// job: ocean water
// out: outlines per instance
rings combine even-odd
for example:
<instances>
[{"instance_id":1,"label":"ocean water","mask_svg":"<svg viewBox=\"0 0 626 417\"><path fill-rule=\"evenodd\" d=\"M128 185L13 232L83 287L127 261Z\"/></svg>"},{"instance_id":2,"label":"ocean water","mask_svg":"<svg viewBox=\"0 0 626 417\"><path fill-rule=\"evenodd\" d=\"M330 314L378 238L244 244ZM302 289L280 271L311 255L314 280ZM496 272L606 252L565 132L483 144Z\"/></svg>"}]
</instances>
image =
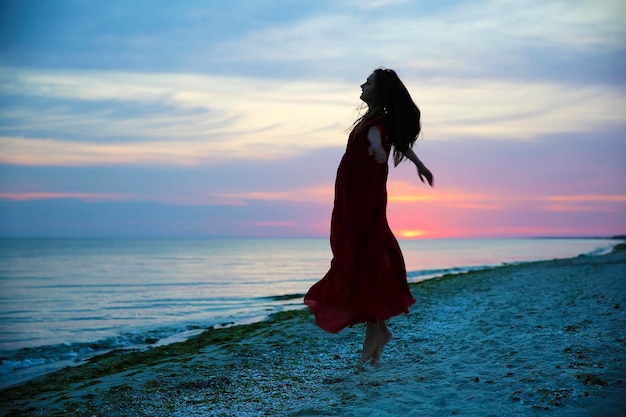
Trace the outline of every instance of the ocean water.
<instances>
[{"instance_id":1,"label":"ocean water","mask_svg":"<svg viewBox=\"0 0 626 417\"><path fill-rule=\"evenodd\" d=\"M328 239L0 239L0 376L5 376L0 383L12 380L6 376L21 369L78 360L109 349L158 343L194 334L207 328L256 321L286 309L303 308L302 297L309 287L323 276L330 265L331 255ZM571 257L581 254L599 254L608 252L619 241L608 239L442 239L438 240L400 240L406 263L409 280L414 282L447 274L494 267L502 264Z\"/></svg>"}]
</instances>

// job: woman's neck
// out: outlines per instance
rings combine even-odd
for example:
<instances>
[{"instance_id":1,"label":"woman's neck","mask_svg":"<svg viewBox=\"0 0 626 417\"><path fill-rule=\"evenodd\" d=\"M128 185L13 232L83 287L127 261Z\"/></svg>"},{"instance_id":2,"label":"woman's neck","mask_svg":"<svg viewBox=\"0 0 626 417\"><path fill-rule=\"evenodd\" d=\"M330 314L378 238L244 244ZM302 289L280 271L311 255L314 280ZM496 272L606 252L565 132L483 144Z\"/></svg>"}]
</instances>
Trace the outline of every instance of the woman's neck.
<instances>
[{"instance_id":1,"label":"woman's neck","mask_svg":"<svg viewBox=\"0 0 626 417\"><path fill-rule=\"evenodd\" d=\"M375 114L383 112L384 108L383 106L379 105L370 105L372 106L368 106L368 110L366 114L374 116Z\"/></svg>"},{"instance_id":2,"label":"woman's neck","mask_svg":"<svg viewBox=\"0 0 626 417\"><path fill-rule=\"evenodd\" d=\"M381 106L371 106L373 107L369 107L369 108L365 115L363 116L362 121L368 121L372 119L378 118L384 114L384 108Z\"/></svg>"}]
</instances>

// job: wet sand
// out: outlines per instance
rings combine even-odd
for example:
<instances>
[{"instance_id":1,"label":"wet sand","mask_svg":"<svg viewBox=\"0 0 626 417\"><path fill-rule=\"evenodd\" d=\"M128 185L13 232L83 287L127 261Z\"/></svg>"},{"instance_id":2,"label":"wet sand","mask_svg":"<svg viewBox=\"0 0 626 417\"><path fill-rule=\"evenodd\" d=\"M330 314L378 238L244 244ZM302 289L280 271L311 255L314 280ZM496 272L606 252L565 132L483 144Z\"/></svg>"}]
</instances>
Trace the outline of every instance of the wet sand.
<instances>
[{"instance_id":1,"label":"wet sand","mask_svg":"<svg viewBox=\"0 0 626 417\"><path fill-rule=\"evenodd\" d=\"M356 326L333 336L318 329L307 310L281 313L264 322L208 331L188 341L136 352L116 351L93 359L84 365L66 368L0 393L0 416L356 416L624 416L626 408L626 247L622 245L609 255L532 263L440 278L411 286L417 302L409 315L393 318L388 325L394 335L377 366L358 366L364 326Z\"/></svg>"}]
</instances>

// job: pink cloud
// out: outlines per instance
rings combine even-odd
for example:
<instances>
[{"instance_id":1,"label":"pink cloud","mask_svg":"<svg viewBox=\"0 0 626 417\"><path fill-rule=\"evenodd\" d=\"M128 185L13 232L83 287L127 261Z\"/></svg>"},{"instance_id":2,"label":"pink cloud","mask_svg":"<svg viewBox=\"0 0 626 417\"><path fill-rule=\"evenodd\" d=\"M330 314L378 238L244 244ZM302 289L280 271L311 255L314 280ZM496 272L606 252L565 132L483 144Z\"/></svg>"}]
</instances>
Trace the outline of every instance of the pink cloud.
<instances>
[{"instance_id":1,"label":"pink cloud","mask_svg":"<svg viewBox=\"0 0 626 417\"><path fill-rule=\"evenodd\" d=\"M582 202L626 202L626 195L572 195L568 196L553 196L546 198L550 201L561 202L575 202L573 203Z\"/></svg>"}]
</instances>

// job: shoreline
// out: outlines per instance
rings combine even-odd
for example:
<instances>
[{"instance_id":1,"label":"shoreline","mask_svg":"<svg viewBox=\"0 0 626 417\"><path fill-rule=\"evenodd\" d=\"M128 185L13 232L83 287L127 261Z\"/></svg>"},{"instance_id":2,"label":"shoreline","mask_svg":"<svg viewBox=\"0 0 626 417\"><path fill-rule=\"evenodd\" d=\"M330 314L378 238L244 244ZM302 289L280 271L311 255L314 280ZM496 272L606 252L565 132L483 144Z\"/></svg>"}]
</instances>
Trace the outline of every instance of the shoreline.
<instances>
[{"instance_id":1,"label":"shoreline","mask_svg":"<svg viewBox=\"0 0 626 417\"><path fill-rule=\"evenodd\" d=\"M525 415L548 410L557 415L616 415L626 396L626 312L626 244L618 244L610 254L501 266L492 269L451 275L411 284L417 302L409 315L393 318L389 324L394 336L377 367L357 368L363 334L362 326L344 330L338 335L329 335L316 328L309 310L293 310L275 314L264 322L209 330L189 340L142 351L115 351L92 358L85 364L66 368L1 392L0 415L124 415L125 410L136 416L247 415L342 415L346 416L385 415Z\"/></svg>"},{"instance_id":2,"label":"shoreline","mask_svg":"<svg viewBox=\"0 0 626 417\"><path fill-rule=\"evenodd\" d=\"M4 368L0 376L0 391L54 371L65 366L79 366L92 357L102 355L114 350L134 351L171 343L187 339L185 335L214 329L253 323L265 320L273 313L265 307L265 311L260 310L252 316L225 318L207 326L195 325L191 326L182 322L170 328L166 327L155 328L149 327L139 328L119 334L113 334L103 339L33 346L3 351ZM531 259L533 260L505 261L499 263L463 266L438 269L413 270L408 272L408 279L410 285L447 276L457 276L477 271L486 271L508 265L521 265L541 261L545 259ZM259 300L281 302L288 302L304 297L304 292L289 294L259 297ZM579 255L601 255L609 252L618 245L621 237L615 236L604 239L617 241L612 247L599 248ZM275 312L306 308L301 302L296 305L292 304L272 306ZM560 237L545 237L545 239L564 239ZM553 259L567 259L559 256ZM573 240L581 240L577 236ZM540 236L532 239L542 239Z\"/></svg>"},{"instance_id":3,"label":"shoreline","mask_svg":"<svg viewBox=\"0 0 626 417\"><path fill-rule=\"evenodd\" d=\"M212 296L204 296L195 309L182 305L171 309L178 302L176 298L167 299L168 304L138 302L133 298L124 300L120 293L108 301L99 290L86 287L84 296L78 293L84 291L73 289L69 297L59 296L49 308L32 308L33 325L21 328L20 322L29 318L13 315L21 307L13 302L6 305L3 312L7 314L6 327L9 331L2 337L3 345L0 369L0 389L7 387L14 372L31 374L40 363L47 368L54 367L54 362L71 360L80 363L82 359L107 352L113 349L123 349L156 344L159 340L192 330L214 328L263 320L271 313L296 308L304 308L300 299L308 288L326 269L327 260L324 256L323 266L317 266L318 272L311 276L311 270L307 268L310 283L301 285L291 285L284 291L273 292L271 284L266 285L262 295L246 292L247 285L241 285L241 292L231 294L237 299L238 294L244 297L237 301L242 309L232 308L223 309ZM598 254L598 250L608 250L617 243L615 238L598 240L590 239L596 243L587 245L576 238L577 243L570 245L563 238L558 245L547 245L544 250L528 249L537 246L542 249L541 239L512 239L513 244L496 245L510 248L488 257L482 243L469 246L460 243L465 239L445 239L437 241L439 246L423 248L417 240L410 241L406 249L407 265L409 283L436 278L449 273L461 274L473 270L486 270L506 264L570 257L583 253ZM161 280L175 287L177 283L165 277L176 275L171 269L160 276L144 278L143 284L148 284L146 300L158 299L161 295L154 292L151 279ZM48 295L37 288L37 283L26 280L25 286L18 285L18 294L33 285L32 297L26 297L35 306ZM101 310L121 302L131 307L124 314L110 313L106 319ZM56 308L65 313L59 317L58 332L52 332L46 319ZM105 254L114 249L119 254L131 253L135 245L123 240L112 249L106 245ZM73 307L91 319L82 329L80 319L69 313ZM92 297L100 303L83 305L75 299L78 294L80 298ZM202 286L212 282L209 275L198 281ZM54 248L55 253L76 246L75 241L64 249ZM77 288L82 284L70 280L65 283ZM122 262L134 272L134 262ZM162 254L166 255L177 246L168 247ZM440 259L438 251L451 254ZM12 248L18 251L27 250L28 246ZM178 308L185 313L171 315ZM312 267L309 260L304 262L306 268ZM142 260L142 253L131 255ZM297 268L289 276L298 276ZM437 259L433 262L421 262L426 259ZM480 242L494 239L472 239ZM261 284L265 280L260 278L255 283ZM145 310L145 314L133 314ZM117 319L123 319L121 326ZM16 275L15 282L21 281ZM87 269L81 273L91 273Z\"/></svg>"}]
</instances>

